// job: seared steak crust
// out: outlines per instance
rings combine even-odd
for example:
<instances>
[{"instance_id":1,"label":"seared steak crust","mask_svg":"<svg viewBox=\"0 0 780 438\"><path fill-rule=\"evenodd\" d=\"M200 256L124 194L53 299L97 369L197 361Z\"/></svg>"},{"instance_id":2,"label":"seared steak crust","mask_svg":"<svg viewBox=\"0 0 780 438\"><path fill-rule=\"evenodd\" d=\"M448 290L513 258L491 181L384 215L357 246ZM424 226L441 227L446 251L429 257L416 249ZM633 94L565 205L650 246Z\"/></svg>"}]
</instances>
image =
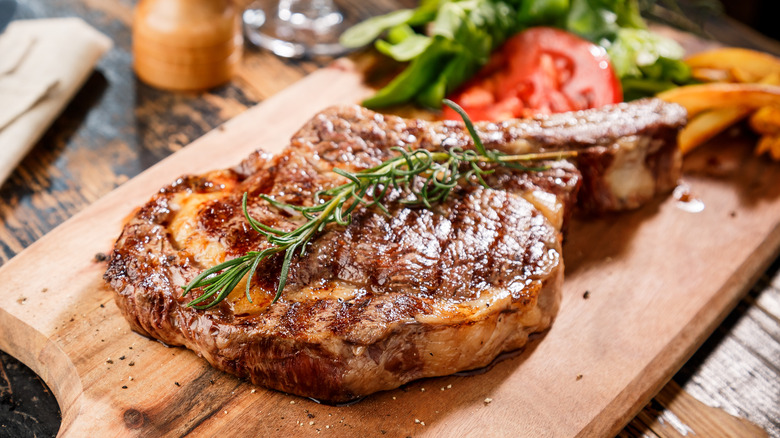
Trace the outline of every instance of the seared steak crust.
<instances>
[{"instance_id":1,"label":"seared steak crust","mask_svg":"<svg viewBox=\"0 0 780 438\"><path fill-rule=\"evenodd\" d=\"M266 193L279 201L299 205L311 204L315 192L345 182L331 170L336 167L353 171L368 168L393 155L392 145L432 148L471 147L460 124L430 124L379 115L357 107L339 107L320 114L295 135L288 149L276 156L255 152L237 167L179 179L162 189L130 218L117 241L105 277L116 294L116 302L134 330L173 345L182 345L199 353L214 366L267 387L333 402L349 400L413 380L485 366L500 353L524 346L529 334L547 329L557 311L563 274L561 230L581 183L580 173L568 162L547 163L544 170L526 173L502 168L488 178L489 189L468 182L431 210L404 206L393 201L405 193L391 192L387 200L390 216L371 209L357 209L350 226L330 226L310 243L305 254L292 260L287 284L279 302L269 305L279 281L281 256L263 262L251 287L252 303L244 295L243 283L223 302L206 312L185 307L193 297L181 297L181 288L204 269L269 244L247 225L241 210L241 196L248 191L250 212L258 221L288 231L300 225L300 217L274 208L258 196ZM509 126L483 125L487 146L511 151Z\"/></svg>"},{"instance_id":2,"label":"seared steak crust","mask_svg":"<svg viewBox=\"0 0 780 438\"><path fill-rule=\"evenodd\" d=\"M497 123L477 122L475 126L485 147L513 154L572 150L579 151L577 167L583 175L583 186L579 193L578 207L589 212L613 211L637 208L657 194L667 192L675 186L681 172L681 157L676 140L678 132L686 124L686 113L683 107L656 99L643 100L609 106L600 109L538 116L531 119L513 119ZM442 147L472 147L472 140L462 123L453 121L433 122L382 115L357 107L342 106L329 109L316 116L293 137L291 147L315 153L341 166L352 162L377 163L387 156L389 146L435 149Z\"/></svg>"}]
</instances>

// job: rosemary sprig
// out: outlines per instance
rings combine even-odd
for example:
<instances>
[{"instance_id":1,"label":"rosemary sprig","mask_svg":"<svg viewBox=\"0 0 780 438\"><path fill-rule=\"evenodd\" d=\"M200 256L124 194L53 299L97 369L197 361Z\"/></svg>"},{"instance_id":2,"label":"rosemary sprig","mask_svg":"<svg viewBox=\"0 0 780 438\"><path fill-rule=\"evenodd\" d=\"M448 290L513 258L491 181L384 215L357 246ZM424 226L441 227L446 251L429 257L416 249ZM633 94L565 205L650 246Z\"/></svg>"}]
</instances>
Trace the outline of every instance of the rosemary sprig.
<instances>
[{"instance_id":1,"label":"rosemary sprig","mask_svg":"<svg viewBox=\"0 0 780 438\"><path fill-rule=\"evenodd\" d=\"M452 149L435 153L424 149L393 148L399 155L369 169L353 173L334 167L333 172L348 179L347 183L316 193L312 206L300 206L281 203L266 195L260 197L276 208L296 211L307 220L304 224L289 232L270 227L252 218L247 209L247 192L243 195L242 210L250 226L267 239L271 246L261 251L250 251L240 257L226 261L204 271L184 287L183 297L196 288L203 288L203 294L187 304L198 309L207 309L221 302L246 277L246 297L251 302L250 290L251 282L260 263L273 255L285 252L278 287L272 303L278 301L285 286L291 261L296 252L303 255L309 242L329 224L348 225L355 209L362 205L367 208L375 207L389 215L388 208L381 202L390 189L408 190L409 196L399 202L409 205L419 205L430 209L433 203L443 202L460 181L475 179L482 185L488 187L483 177L495 170L482 167L487 164L534 170L519 165L518 162L575 157L576 152L535 153L519 155L508 155L485 148L466 113L454 102L445 99L445 103L460 114L474 142L475 150Z\"/></svg>"}]
</instances>

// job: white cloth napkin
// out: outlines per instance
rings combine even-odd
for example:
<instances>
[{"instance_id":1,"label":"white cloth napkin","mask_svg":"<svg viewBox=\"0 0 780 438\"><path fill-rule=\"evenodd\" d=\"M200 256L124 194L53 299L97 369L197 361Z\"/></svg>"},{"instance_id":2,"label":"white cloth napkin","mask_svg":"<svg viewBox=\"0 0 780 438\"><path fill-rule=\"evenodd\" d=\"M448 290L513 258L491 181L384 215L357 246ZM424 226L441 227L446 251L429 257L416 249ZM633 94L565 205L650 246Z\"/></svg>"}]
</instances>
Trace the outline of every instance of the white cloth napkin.
<instances>
[{"instance_id":1,"label":"white cloth napkin","mask_svg":"<svg viewBox=\"0 0 780 438\"><path fill-rule=\"evenodd\" d=\"M112 47L112 41L79 18L62 18L13 21L0 36L0 185L5 179L61 112L86 80L101 56Z\"/></svg>"}]
</instances>

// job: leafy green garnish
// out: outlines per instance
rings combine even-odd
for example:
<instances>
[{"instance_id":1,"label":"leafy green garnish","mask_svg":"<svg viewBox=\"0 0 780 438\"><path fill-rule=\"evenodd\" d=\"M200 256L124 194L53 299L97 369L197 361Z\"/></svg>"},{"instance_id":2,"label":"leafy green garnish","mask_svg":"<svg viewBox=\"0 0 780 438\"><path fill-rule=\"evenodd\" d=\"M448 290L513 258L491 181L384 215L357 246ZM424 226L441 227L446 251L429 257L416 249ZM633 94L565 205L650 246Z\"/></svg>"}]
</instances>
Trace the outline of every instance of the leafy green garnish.
<instances>
[{"instance_id":1,"label":"leafy green garnish","mask_svg":"<svg viewBox=\"0 0 780 438\"><path fill-rule=\"evenodd\" d=\"M607 50L616 73L619 77L634 76L642 76L641 68L653 65L661 57L668 59L679 59L685 54L682 47L674 41L655 34L645 29L626 29L619 30L615 38L608 46Z\"/></svg>"},{"instance_id":2,"label":"leafy green garnish","mask_svg":"<svg viewBox=\"0 0 780 438\"><path fill-rule=\"evenodd\" d=\"M399 11L380 17L374 17L348 30L341 38L341 43L348 47L357 47L368 42L365 36L387 34L386 39L376 41L376 48L382 53L400 62L409 62L407 68L376 95L363 102L365 106L375 108L393 105L411 101L426 107L439 108L443 98L475 73L487 62L492 51L517 30L517 10L512 4L518 1L488 0L431 0L423 1L417 9Z\"/></svg>"},{"instance_id":3,"label":"leafy green garnish","mask_svg":"<svg viewBox=\"0 0 780 438\"><path fill-rule=\"evenodd\" d=\"M492 51L514 34L529 27L543 25L561 28L607 48L617 74L623 84L626 99L651 95L656 90L690 82L690 75L681 59L682 51L674 41L648 31L640 12L640 2L636 0L423 0L417 9L406 9L370 19L353 27L342 36L341 43L348 47L359 47L384 34L386 39L376 40L376 47L382 53L400 62L409 62L404 71L374 96L363 102L366 106L375 108L410 102L439 109L442 99L478 71L488 60ZM642 0L641 5L646 8L653 6L654 0Z\"/></svg>"},{"instance_id":4,"label":"leafy green garnish","mask_svg":"<svg viewBox=\"0 0 780 438\"><path fill-rule=\"evenodd\" d=\"M617 36L607 49L609 55L616 73L621 80L623 88L624 99L628 101L655 94L680 85L691 83L692 79L689 67L679 59L685 54L683 48L674 41L651 32L645 29L631 29L625 28L619 30Z\"/></svg>"},{"instance_id":5,"label":"leafy green garnish","mask_svg":"<svg viewBox=\"0 0 780 438\"><path fill-rule=\"evenodd\" d=\"M528 27L540 25L556 25L556 27L563 27L564 23L560 20L566 16L570 6L570 0L537 0L535 1L528 1L520 2L517 18L522 27Z\"/></svg>"},{"instance_id":6,"label":"leafy green garnish","mask_svg":"<svg viewBox=\"0 0 780 438\"><path fill-rule=\"evenodd\" d=\"M399 25L407 23L414 15L414 10L405 9L392 12L388 14L371 18L355 25L344 32L340 38L340 43L346 47L358 47L369 44L381 35L385 31Z\"/></svg>"}]
</instances>

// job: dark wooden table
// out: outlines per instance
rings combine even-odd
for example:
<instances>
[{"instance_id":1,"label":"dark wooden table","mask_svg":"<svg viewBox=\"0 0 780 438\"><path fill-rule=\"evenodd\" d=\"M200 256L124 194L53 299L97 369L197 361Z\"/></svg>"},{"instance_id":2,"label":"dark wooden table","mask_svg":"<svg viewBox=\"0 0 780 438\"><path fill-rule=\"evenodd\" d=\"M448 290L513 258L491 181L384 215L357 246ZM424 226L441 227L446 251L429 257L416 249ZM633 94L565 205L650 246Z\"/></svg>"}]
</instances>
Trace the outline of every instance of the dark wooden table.
<instances>
[{"instance_id":1,"label":"dark wooden table","mask_svg":"<svg viewBox=\"0 0 780 438\"><path fill-rule=\"evenodd\" d=\"M172 93L156 90L139 82L131 71L131 23L134 0L21 0L16 19L79 16L114 40L115 47L105 55L86 84L0 190L0 262L7 261L37 239L115 187L229 119L324 65L328 60L285 60L248 47L240 71L231 84L203 93ZM757 431L749 422L780 438L780 262L779 258L706 342L642 412L624 430L620 436L719 436L752 435ZM56 401L37 375L11 357L0 351L0 437L55 436L61 421ZM724 44L758 48L780 54L780 44L723 17L709 15L704 29ZM364 16L389 10L397 3L387 0L353 7Z\"/></svg>"}]
</instances>

